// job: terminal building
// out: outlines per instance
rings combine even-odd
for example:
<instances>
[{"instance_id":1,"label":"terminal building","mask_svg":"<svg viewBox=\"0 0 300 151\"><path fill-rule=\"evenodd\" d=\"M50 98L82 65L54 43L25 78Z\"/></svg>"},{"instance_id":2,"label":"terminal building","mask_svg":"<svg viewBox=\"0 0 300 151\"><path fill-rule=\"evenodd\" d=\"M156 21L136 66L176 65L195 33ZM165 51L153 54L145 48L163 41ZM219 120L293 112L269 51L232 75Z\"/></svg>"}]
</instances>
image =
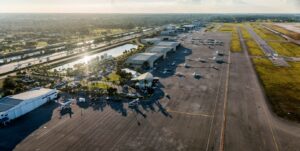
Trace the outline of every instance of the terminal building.
<instances>
[{"instance_id":1,"label":"terminal building","mask_svg":"<svg viewBox=\"0 0 300 151\"><path fill-rule=\"evenodd\" d=\"M157 43L156 46L167 47L171 47L173 51L176 51L177 49L180 45L180 43L179 42L167 41L164 41Z\"/></svg>"},{"instance_id":2,"label":"terminal building","mask_svg":"<svg viewBox=\"0 0 300 151\"><path fill-rule=\"evenodd\" d=\"M163 58L163 54L161 53L139 53L134 55L130 57L129 57L125 63L131 67L136 68L150 68L148 67L152 68L157 61Z\"/></svg>"},{"instance_id":3,"label":"terminal building","mask_svg":"<svg viewBox=\"0 0 300 151\"><path fill-rule=\"evenodd\" d=\"M0 123L5 123L17 118L31 111L52 100L57 98L57 90L53 89L40 88L36 88L29 91L14 95L10 96L7 96L1 99L0 100Z\"/></svg>"},{"instance_id":4,"label":"terminal building","mask_svg":"<svg viewBox=\"0 0 300 151\"><path fill-rule=\"evenodd\" d=\"M186 31L192 30L196 28L196 26L191 24L189 25L184 25L183 27L185 30Z\"/></svg>"},{"instance_id":5,"label":"terminal building","mask_svg":"<svg viewBox=\"0 0 300 151\"><path fill-rule=\"evenodd\" d=\"M152 53L159 53L163 54L163 58L166 58L169 53L172 52L173 48L171 47L158 46L154 46L149 48L145 51Z\"/></svg>"}]
</instances>

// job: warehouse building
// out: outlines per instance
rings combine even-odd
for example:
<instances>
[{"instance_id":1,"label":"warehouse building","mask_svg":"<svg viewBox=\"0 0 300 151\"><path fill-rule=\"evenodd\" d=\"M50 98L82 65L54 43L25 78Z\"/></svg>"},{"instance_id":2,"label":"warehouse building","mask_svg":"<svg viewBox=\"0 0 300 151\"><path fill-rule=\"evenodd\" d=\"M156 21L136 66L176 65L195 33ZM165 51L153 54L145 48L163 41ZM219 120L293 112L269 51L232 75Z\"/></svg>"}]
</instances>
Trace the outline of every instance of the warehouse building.
<instances>
[{"instance_id":1,"label":"warehouse building","mask_svg":"<svg viewBox=\"0 0 300 151\"><path fill-rule=\"evenodd\" d=\"M176 30L163 30L165 31L161 31L160 35L163 36L176 36Z\"/></svg>"},{"instance_id":2,"label":"warehouse building","mask_svg":"<svg viewBox=\"0 0 300 151\"><path fill-rule=\"evenodd\" d=\"M147 52L154 53L159 53L163 54L163 58L166 58L168 54L168 53L172 52L173 48L171 47L157 46L153 46L155 47L151 47L146 50Z\"/></svg>"},{"instance_id":3,"label":"warehouse building","mask_svg":"<svg viewBox=\"0 0 300 151\"><path fill-rule=\"evenodd\" d=\"M53 100L53 99L57 98L57 91L53 89L39 88L35 88L35 89L15 95L5 97L1 99L0 100L0 123L5 123L17 118L35 109L49 101Z\"/></svg>"},{"instance_id":4,"label":"warehouse building","mask_svg":"<svg viewBox=\"0 0 300 151\"><path fill-rule=\"evenodd\" d=\"M144 38L146 39L142 39L141 42L145 44L155 44L161 41L161 39L159 38Z\"/></svg>"},{"instance_id":5,"label":"warehouse building","mask_svg":"<svg viewBox=\"0 0 300 151\"><path fill-rule=\"evenodd\" d=\"M183 28L187 31L195 29L197 27L194 25L184 25Z\"/></svg>"},{"instance_id":6,"label":"warehouse building","mask_svg":"<svg viewBox=\"0 0 300 151\"><path fill-rule=\"evenodd\" d=\"M162 57L163 59L163 54L161 53L140 53L136 54L132 56L127 59L126 64L130 66L130 67L137 68L148 68L148 67L152 68L154 66L155 62L161 59Z\"/></svg>"},{"instance_id":7,"label":"warehouse building","mask_svg":"<svg viewBox=\"0 0 300 151\"><path fill-rule=\"evenodd\" d=\"M177 49L180 45L180 43L179 42L167 41L164 41L157 43L156 46L169 47L171 47L173 51L176 51Z\"/></svg>"}]
</instances>

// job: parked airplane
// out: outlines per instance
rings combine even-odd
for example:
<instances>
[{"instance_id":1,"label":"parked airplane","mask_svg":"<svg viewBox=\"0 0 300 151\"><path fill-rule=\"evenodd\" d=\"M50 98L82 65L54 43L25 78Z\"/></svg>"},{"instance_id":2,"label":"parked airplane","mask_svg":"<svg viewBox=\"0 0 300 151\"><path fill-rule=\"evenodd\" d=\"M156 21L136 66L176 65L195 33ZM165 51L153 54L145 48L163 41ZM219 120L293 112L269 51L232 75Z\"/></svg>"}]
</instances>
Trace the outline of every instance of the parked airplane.
<instances>
[{"instance_id":1,"label":"parked airplane","mask_svg":"<svg viewBox=\"0 0 300 151\"><path fill-rule=\"evenodd\" d=\"M62 110L66 109L71 108L71 104L77 100L73 99L70 99L66 102L62 102L58 100L57 103L61 104L60 105L60 110Z\"/></svg>"},{"instance_id":2,"label":"parked airplane","mask_svg":"<svg viewBox=\"0 0 300 151\"><path fill-rule=\"evenodd\" d=\"M201 75L196 73L195 71L192 75L195 77L193 78L197 78L197 79L201 77Z\"/></svg>"},{"instance_id":3,"label":"parked airplane","mask_svg":"<svg viewBox=\"0 0 300 151\"><path fill-rule=\"evenodd\" d=\"M176 72L175 75L179 77L184 77L184 74L180 72Z\"/></svg>"},{"instance_id":4,"label":"parked airplane","mask_svg":"<svg viewBox=\"0 0 300 151\"><path fill-rule=\"evenodd\" d=\"M135 99L132 101L128 103L129 107L136 107L139 103L139 98Z\"/></svg>"},{"instance_id":5,"label":"parked airplane","mask_svg":"<svg viewBox=\"0 0 300 151\"><path fill-rule=\"evenodd\" d=\"M191 68L189 67L191 66L186 63L184 63L184 67L187 68Z\"/></svg>"},{"instance_id":6,"label":"parked airplane","mask_svg":"<svg viewBox=\"0 0 300 151\"><path fill-rule=\"evenodd\" d=\"M214 61L216 60L216 59L215 55L214 57L210 58L207 58Z\"/></svg>"}]
</instances>

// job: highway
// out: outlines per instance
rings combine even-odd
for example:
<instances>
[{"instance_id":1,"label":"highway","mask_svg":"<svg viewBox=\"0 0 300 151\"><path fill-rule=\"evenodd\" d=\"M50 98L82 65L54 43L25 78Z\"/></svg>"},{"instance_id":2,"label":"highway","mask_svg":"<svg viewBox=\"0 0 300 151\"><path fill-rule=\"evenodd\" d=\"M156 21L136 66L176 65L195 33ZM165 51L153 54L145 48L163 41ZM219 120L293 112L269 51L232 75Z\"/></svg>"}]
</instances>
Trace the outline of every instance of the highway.
<instances>
[{"instance_id":1,"label":"highway","mask_svg":"<svg viewBox=\"0 0 300 151\"><path fill-rule=\"evenodd\" d=\"M83 53L88 53L97 52L100 50L102 50L108 47L110 48L112 46L120 44L118 43L128 42L128 41L137 37L140 37L145 34L138 33L138 34L131 35L127 36L114 40L109 43L105 42L105 43L98 44L97 48L94 48L93 50L69 55L66 51L62 52L55 53L53 54L35 58L32 58L24 60L3 65L0 66L0 75L2 75L0 78L5 78L5 76L2 76L6 74L6 73L10 73L16 70L18 70L29 67L35 65L42 64L55 61L55 63L56 63L60 62L59 58L63 59L60 61L64 62L66 59L66 57L71 59L72 58L76 57L76 55L82 56L80 55ZM148 31L146 34L150 33L152 31Z\"/></svg>"}]
</instances>

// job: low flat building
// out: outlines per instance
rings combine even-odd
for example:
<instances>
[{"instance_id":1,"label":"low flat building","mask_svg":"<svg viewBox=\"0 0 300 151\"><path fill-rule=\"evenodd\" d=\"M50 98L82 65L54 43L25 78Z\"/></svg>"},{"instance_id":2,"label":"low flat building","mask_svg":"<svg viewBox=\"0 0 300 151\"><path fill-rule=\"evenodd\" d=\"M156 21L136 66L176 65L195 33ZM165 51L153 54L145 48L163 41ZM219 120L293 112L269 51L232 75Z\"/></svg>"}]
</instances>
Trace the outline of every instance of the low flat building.
<instances>
[{"instance_id":1,"label":"low flat building","mask_svg":"<svg viewBox=\"0 0 300 151\"><path fill-rule=\"evenodd\" d=\"M163 30L165 31L161 31L160 35L163 36L175 36L176 34L176 30Z\"/></svg>"},{"instance_id":2,"label":"low flat building","mask_svg":"<svg viewBox=\"0 0 300 151\"><path fill-rule=\"evenodd\" d=\"M54 89L38 88L34 88L36 89L29 90L29 91L14 95L5 97L1 99L0 100L0 123L3 123L8 122L21 116L35 109L49 101L53 100L53 99L57 98L57 91Z\"/></svg>"},{"instance_id":3,"label":"low flat building","mask_svg":"<svg viewBox=\"0 0 300 151\"><path fill-rule=\"evenodd\" d=\"M140 76L140 72L139 74L137 71L127 68L122 69L120 70L123 71L127 73L130 73L133 77L134 78Z\"/></svg>"},{"instance_id":4,"label":"low flat building","mask_svg":"<svg viewBox=\"0 0 300 151\"><path fill-rule=\"evenodd\" d=\"M169 47L171 47L173 51L176 51L177 49L180 45L180 43L179 42L167 41L164 41L157 43L156 46Z\"/></svg>"},{"instance_id":5,"label":"low flat building","mask_svg":"<svg viewBox=\"0 0 300 151\"><path fill-rule=\"evenodd\" d=\"M184 25L183 28L185 28L186 31L192 30L196 28L196 26L194 25Z\"/></svg>"},{"instance_id":6,"label":"low flat building","mask_svg":"<svg viewBox=\"0 0 300 151\"><path fill-rule=\"evenodd\" d=\"M162 58L163 58L163 54L159 53L139 53L134 55L130 57L129 57L125 63L131 67L135 68L139 68L143 67L148 68L148 67L152 68L153 67L155 62Z\"/></svg>"},{"instance_id":7,"label":"low flat building","mask_svg":"<svg viewBox=\"0 0 300 151\"><path fill-rule=\"evenodd\" d=\"M166 58L168 53L169 53L174 49L172 47L158 46L154 46L149 48L145 51L152 53L159 53L163 54L163 57Z\"/></svg>"},{"instance_id":8,"label":"low flat building","mask_svg":"<svg viewBox=\"0 0 300 151\"><path fill-rule=\"evenodd\" d=\"M146 39L142 39L141 42L145 44L155 44L161 41L161 39L159 38L144 38Z\"/></svg>"},{"instance_id":9,"label":"low flat building","mask_svg":"<svg viewBox=\"0 0 300 151\"><path fill-rule=\"evenodd\" d=\"M148 88L152 86L153 79L154 79L153 75L149 72L147 72L139 76L132 79L132 81L137 81L136 86L137 86L142 89L144 88Z\"/></svg>"}]
</instances>

